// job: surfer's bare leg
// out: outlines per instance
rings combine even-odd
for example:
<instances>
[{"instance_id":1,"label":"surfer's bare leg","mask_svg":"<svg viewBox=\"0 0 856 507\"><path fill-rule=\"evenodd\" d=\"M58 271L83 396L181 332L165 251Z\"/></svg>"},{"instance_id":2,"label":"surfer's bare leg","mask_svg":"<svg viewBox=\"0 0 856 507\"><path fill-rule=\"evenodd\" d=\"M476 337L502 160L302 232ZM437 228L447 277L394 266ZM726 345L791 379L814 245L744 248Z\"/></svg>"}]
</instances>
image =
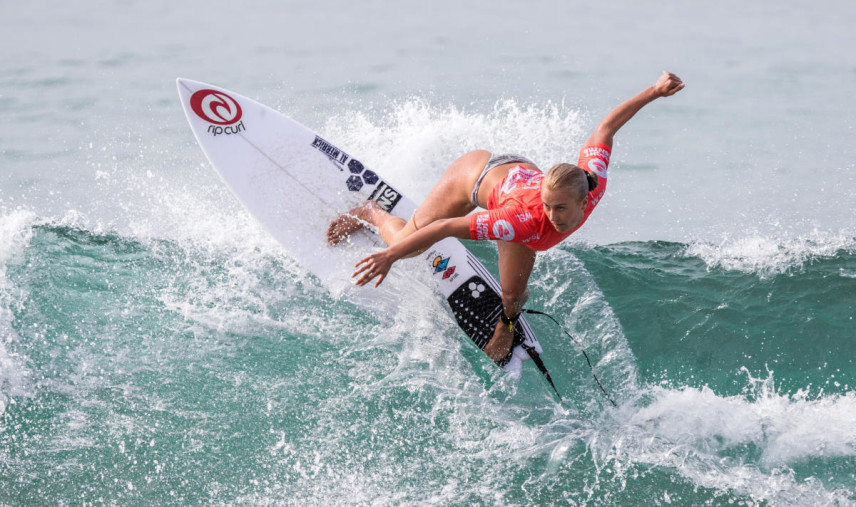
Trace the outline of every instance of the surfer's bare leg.
<instances>
[{"instance_id":1,"label":"surfer's bare leg","mask_svg":"<svg viewBox=\"0 0 856 507\"><path fill-rule=\"evenodd\" d=\"M505 315L510 318L516 316L522 309L529 296L528 283L535 262L536 252L522 244L497 241L500 282L502 289L501 295ZM484 351L493 360L498 361L506 357L513 341L513 333L508 326L499 321L496 326L493 337L485 347Z\"/></svg>"},{"instance_id":2,"label":"surfer's bare leg","mask_svg":"<svg viewBox=\"0 0 856 507\"><path fill-rule=\"evenodd\" d=\"M386 244L391 246L438 219L464 216L474 209L470 199L470 193L475 182L490 156L490 151L476 150L463 155L452 163L408 221L392 215L381 208L374 201L368 201L334 220L328 230L328 243L334 245L368 223L377 227L379 234ZM411 256L421 253L416 251Z\"/></svg>"}]
</instances>

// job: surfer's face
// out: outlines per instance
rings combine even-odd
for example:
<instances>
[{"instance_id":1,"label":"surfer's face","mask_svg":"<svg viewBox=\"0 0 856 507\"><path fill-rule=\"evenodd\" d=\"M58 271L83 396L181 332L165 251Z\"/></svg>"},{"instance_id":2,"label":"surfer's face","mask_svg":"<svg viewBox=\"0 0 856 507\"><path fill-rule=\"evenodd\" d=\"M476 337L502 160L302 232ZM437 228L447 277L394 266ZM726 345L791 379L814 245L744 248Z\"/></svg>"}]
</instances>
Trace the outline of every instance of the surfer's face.
<instances>
[{"instance_id":1,"label":"surfer's face","mask_svg":"<svg viewBox=\"0 0 856 507\"><path fill-rule=\"evenodd\" d=\"M553 189L543 186L541 192L541 196L545 214L557 232L562 233L570 232L577 227L582 220L587 203L588 198L586 197L581 201L577 201L572 194L571 189L563 188Z\"/></svg>"}]
</instances>

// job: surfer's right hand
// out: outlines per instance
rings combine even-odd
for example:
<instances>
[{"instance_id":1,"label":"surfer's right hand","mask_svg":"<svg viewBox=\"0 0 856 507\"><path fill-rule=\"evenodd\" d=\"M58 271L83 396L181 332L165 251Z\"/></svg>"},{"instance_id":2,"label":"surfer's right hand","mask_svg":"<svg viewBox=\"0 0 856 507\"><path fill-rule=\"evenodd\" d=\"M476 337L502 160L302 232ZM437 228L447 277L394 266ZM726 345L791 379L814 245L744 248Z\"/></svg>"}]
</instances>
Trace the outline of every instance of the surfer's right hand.
<instances>
[{"instance_id":1,"label":"surfer's right hand","mask_svg":"<svg viewBox=\"0 0 856 507\"><path fill-rule=\"evenodd\" d=\"M367 256L359 261L354 267L358 269L353 273L352 278L359 276L356 285L360 286L364 286L376 277L379 277L375 285L376 288L385 278L395 260L389 253L388 249Z\"/></svg>"}]
</instances>

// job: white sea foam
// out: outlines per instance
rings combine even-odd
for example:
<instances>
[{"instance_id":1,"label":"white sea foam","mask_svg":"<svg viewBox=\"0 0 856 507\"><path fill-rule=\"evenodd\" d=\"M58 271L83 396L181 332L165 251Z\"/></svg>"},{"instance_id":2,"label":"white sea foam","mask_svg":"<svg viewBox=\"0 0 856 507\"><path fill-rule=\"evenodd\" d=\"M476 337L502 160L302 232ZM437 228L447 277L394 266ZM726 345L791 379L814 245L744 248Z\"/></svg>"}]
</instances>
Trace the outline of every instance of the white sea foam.
<instances>
[{"instance_id":1,"label":"white sea foam","mask_svg":"<svg viewBox=\"0 0 856 507\"><path fill-rule=\"evenodd\" d=\"M593 444L604 460L627 464L631 463L670 467L699 486L730 492L779 505L804 505L831 502L849 503L856 500L843 490L828 489L815 477L797 477L793 469L813 459L856 458L856 430L852 423L856 415L856 396L852 393L811 398L802 392L791 395L776 393L772 371L765 380L748 376L747 392L743 395L721 396L709 389L652 387L640 391L638 404L621 406L618 427L607 433L599 432Z\"/></svg>"},{"instance_id":2,"label":"white sea foam","mask_svg":"<svg viewBox=\"0 0 856 507\"><path fill-rule=\"evenodd\" d=\"M25 365L26 358L7 350L8 345L17 341L19 337L13 327L13 310L25 298L25 293L11 282L7 275L9 263L28 245L32 237L32 228L36 221L36 215L28 210L19 209L8 212L0 210L0 415L9 403L14 403L15 397L29 395L28 377L29 373Z\"/></svg>"},{"instance_id":3,"label":"white sea foam","mask_svg":"<svg viewBox=\"0 0 856 507\"><path fill-rule=\"evenodd\" d=\"M438 107L419 97L390 105L384 110L347 111L330 118L322 131L341 146L364 158L364 162L376 170L417 202L428 193L450 163L469 150L482 149L498 152L513 152L522 154L547 167L569 157L575 158L575 149L584 138L583 122L579 112L562 103L521 104L514 100L498 101L491 112L475 112L454 106Z\"/></svg>"},{"instance_id":4,"label":"white sea foam","mask_svg":"<svg viewBox=\"0 0 856 507\"><path fill-rule=\"evenodd\" d=\"M816 231L809 235L792 239L764 236L749 236L738 238L726 238L718 243L704 242L693 242L685 249L685 255L700 257L709 267L757 274L764 276L779 274L803 267L814 259L834 256L841 252L856 252L856 237L841 234L823 233Z\"/></svg>"}]
</instances>

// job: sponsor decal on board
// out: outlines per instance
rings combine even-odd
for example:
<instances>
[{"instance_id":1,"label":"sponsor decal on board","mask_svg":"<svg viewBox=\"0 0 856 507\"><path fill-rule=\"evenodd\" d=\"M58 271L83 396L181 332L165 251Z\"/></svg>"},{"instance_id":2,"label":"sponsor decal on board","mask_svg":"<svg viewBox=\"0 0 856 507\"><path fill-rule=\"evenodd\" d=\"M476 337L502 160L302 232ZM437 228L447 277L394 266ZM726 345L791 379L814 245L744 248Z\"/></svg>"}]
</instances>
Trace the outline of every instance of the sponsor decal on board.
<instances>
[{"instance_id":1,"label":"sponsor decal on board","mask_svg":"<svg viewBox=\"0 0 856 507\"><path fill-rule=\"evenodd\" d=\"M340 171L348 175L344 182L349 191L354 192L360 191L366 185L377 185L370 195L368 199L377 202L386 212L391 212L401 199L402 195L386 183L374 172L366 168L363 163L356 159L352 158L345 152L316 134L311 146L323 153L336 163Z\"/></svg>"},{"instance_id":2,"label":"sponsor decal on board","mask_svg":"<svg viewBox=\"0 0 856 507\"><path fill-rule=\"evenodd\" d=\"M450 265L451 257L442 255L433 249L425 255L425 259L430 262L433 269L433 274L437 274L442 273L442 279L450 282L456 279L458 275L456 273L456 265Z\"/></svg>"},{"instance_id":3,"label":"sponsor decal on board","mask_svg":"<svg viewBox=\"0 0 856 507\"><path fill-rule=\"evenodd\" d=\"M236 134L247 130L242 120L242 110L238 102L226 93L210 89L203 89L195 92L189 100L191 108L198 117L212 124L207 131L214 136Z\"/></svg>"},{"instance_id":4,"label":"sponsor decal on board","mask_svg":"<svg viewBox=\"0 0 856 507\"><path fill-rule=\"evenodd\" d=\"M349 157L349 155L319 136L316 135L314 140L311 144L311 146L317 149L342 166ZM340 170L345 171L341 167Z\"/></svg>"},{"instance_id":5,"label":"sponsor decal on board","mask_svg":"<svg viewBox=\"0 0 856 507\"><path fill-rule=\"evenodd\" d=\"M451 277L454 273L456 269L455 266L449 266L450 257L443 258L442 256L436 256L432 264L434 267L434 273L443 273L442 279L447 279Z\"/></svg>"},{"instance_id":6,"label":"sponsor decal on board","mask_svg":"<svg viewBox=\"0 0 856 507\"><path fill-rule=\"evenodd\" d=\"M378 203L382 209L388 212L391 212L401 199L402 195L383 181L381 181L371 195L369 199Z\"/></svg>"}]
</instances>

